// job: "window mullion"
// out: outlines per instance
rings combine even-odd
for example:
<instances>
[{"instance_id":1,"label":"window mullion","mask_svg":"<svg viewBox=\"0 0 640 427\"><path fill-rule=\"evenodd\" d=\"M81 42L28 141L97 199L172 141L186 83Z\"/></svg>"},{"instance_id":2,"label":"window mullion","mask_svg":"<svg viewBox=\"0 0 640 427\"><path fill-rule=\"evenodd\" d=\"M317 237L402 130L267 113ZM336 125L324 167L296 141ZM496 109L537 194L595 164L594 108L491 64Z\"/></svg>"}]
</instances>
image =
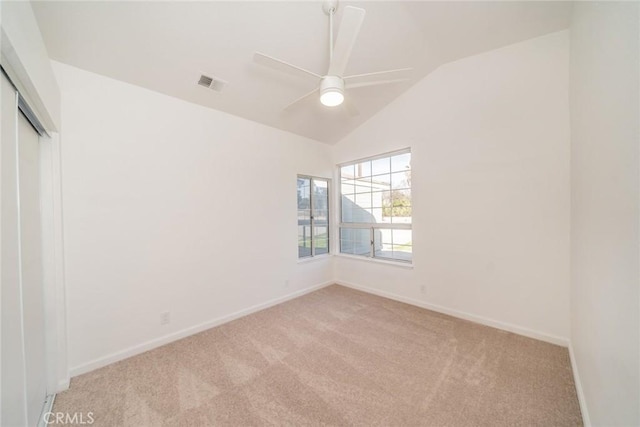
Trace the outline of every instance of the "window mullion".
<instances>
[{"instance_id":1,"label":"window mullion","mask_svg":"<svg viewBox=\"0 0 640 427\"><path fill-rule=\"evenodd\" d=\"M375 232L374 227L370 227L370 257L373 258L375 257Z\"/></svg>"},{"instance_id":2,"label":"window mullion","mask_svg":"<svg viewBox=\"0 0 640 427\"><path fill-rule=\"evenodd\" d=\"M314 224L314 203L315 199L314 190L314 179L310 177L310 234L311 238L310 242L311 248L311 257L315 257L315 247Z\"/></svg>"}]
</instances>

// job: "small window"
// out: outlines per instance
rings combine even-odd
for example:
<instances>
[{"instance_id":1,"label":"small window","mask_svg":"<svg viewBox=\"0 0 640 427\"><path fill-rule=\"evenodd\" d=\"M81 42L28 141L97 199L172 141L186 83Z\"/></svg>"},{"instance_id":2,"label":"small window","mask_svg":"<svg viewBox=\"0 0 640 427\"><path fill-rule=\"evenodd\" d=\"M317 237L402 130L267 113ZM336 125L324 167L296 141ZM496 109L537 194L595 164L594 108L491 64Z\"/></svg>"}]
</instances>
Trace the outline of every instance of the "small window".
<instances>
[{"instance_id":1,"label":"small window","mask_svg":"<svg viewBox=\"0 0 640 427\"><path fill-rule=\"evenodd\" d=\"M298 233L298 258L306 258L329 253L329 180L327 179L308 176L298 176L297 181Z\"/></svg>"},{"instance_id":2,"label":"small window","mask_svg":"<svg viewBox=\"0 0 640 427\"><path fill-rule=\"evenodd\" d=\"M341 215L339 239L341 253L359 256L412 263L412 215L411 182L411 150L404 150L398 152L357 161L340 166L340 193Z\"/></svg>"}]
</instances>

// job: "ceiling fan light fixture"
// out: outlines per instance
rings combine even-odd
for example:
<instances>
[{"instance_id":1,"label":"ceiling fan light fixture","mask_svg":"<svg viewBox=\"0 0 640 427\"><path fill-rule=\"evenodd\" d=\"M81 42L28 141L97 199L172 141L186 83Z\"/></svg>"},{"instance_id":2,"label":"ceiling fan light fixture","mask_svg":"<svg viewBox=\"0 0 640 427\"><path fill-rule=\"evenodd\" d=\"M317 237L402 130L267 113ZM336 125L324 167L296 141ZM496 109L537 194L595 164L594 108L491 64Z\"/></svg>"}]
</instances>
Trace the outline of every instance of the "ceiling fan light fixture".
<instances>
[{"instance_id":1,"label":"ceiling fan light fixture","mask_svg":"<svg viewBox=\"0 0 640 427\"><path fill-rule=\"evenodd\" d=\"M344 99L344 80L337 76L326 76L321 79L320 96L320 100L322 104L328 107L334 107L343 103Z\"/></svg>"},{"instance_id":2,"label":"ceiling fan light fixture","mask_svg":"<svg viewBox=\"0 0 640 427\"><path fill-rule=\"evenodd\" d=\"M328 90L321 94L320 100L322 104L328 107L334 107L339 105L343 103L344 99L343 93L337 90Z\"/></svg>"}]
</instances>

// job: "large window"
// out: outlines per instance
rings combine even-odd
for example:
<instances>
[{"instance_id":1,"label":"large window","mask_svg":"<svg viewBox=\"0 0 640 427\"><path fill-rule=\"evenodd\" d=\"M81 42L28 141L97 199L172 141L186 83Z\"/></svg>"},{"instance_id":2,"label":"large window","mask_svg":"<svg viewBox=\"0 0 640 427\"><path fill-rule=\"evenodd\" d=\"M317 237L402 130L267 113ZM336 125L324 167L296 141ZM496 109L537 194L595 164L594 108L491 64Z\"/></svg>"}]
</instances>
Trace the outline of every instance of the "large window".
<instances>
[{"instance_id":1,"label":"large window","mask_svg":"<svg viewBox=\"0 0 640 427\"><path fill-rule=\"evenodd\" d=\"M298 176L297 183L298 227L298 258L304 258L329 253L329 181L326 179L307 176Z\"/></svg>"},{"instance_id":2,"label":"large window","mask_svg":"<svg viewBox=\"0 0 640 427\"><path fill-rule=\"evenodd\" d=\"M346 254L404 262L412 262L412 214L411 191L411 152L407 150L370 158L340 166L341 207L340 238L340 252Z\"/></svg>"}]
</instances>

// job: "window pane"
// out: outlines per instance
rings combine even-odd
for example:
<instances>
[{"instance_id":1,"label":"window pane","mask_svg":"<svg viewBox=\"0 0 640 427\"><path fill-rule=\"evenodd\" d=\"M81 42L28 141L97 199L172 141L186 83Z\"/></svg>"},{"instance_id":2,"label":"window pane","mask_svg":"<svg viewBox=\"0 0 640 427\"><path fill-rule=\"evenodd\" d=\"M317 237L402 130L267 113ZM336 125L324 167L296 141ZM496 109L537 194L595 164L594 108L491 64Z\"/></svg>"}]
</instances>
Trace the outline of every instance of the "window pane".
<instances>
[{"instance_id":1,"label":"window pane","mask_svg":"<svg viewBox=\"0 0 640 427\"><path fill-rule=\"evenodd\" d=\"M392 174L391 175L391 185L392 189L408 188L409 187L409 183L408 179L410 179L410 177L407 172L397 172Z\"/></svg>"},{"instance_id":2,"label":"window pane","mask_svg":"<svg viewBox=\"0 0 640 427\"><path fill-rule=\"evenodd\" d=\"M367 209L371 208L371 193L370 192L366 193L356 194L355 201L355 202L358 207Z\"/></svg>"},{"instance_id":3,"label":"window pane","mask_svg":"<svg viewBox=\"0 0 640 427\"><path fill-rule=\"evenodd\" d=\"M374 256L382 258L392 258L393 245L392 242L392 229L374 229Z\"/></svg>"},{"instance_id":4,"label":"window pane","mask_svg":"<svg viewBox=\"0 0 640 427\"><path fill-rule=\"evenodd\" d=\"M314 237L315 255L325 254L329 252L329 243L328 226L314 226Z\"/></svg>"},{"instance_id":5,"label":"window pane","mask_svg":"<svg viewBox=\"0 0 640 427\"><path fill-rule=\"evenodd\" d=\"M354 194L355 192L355 181L351 180L347 181L342 181L341 184L341 194Z\"/></svg>"},{"instance_id":6,"label":"window pane","mask_svg":"<svg viewBox=\"0 0 640 427\"><path fill-rule=\"evenodd\" d=\"M356 206L349 199L347 196L342 196L341 211L341 222L345 223L352 222L353 216L353 206Z\"/></svg>"},{"instance_id":7,"label":"window pane","mask_svg":"<svg viewBox=\"0 0 640 427\"><path fill-rule=\"evenodd\" d=\"M385 217L383 208L371 208L371 213L373 217L373 223L380 223L391 222L390 217Z\"/></svg>"},{"instance_id":8,"label":"window pane","mask_svg":"<svg viewBox=\"0 0 640 427\"><path fill-rule=\"evenodd\" d=\"M371 192L372 188L371 177L366 177L368 178L362 178L355 180L355 193Z\"/></svg>"},{"instance_id":9,"label":"window pane","mask_svg":"<svg viewBox=\"0 0 640 427\"><path fill-rule=\"evenodd\" d=\"M310 179L306 178L298 178L297 183L297 191L298 205L298 209L310 209Z\"/></svg>"},{"instance_id":10,"label":"window pane","mask_svg":"<svg viewBox=\"0 0 640 427\"><path fill-rule=\"evenodd\" d=\"M395 224L411 224L412 217L411 216L411 207L403 206L405 207L393 207L392 213L391 222Z\"/></svg>"},{"instance_id":11,"label":"window pane","mask_svg":"<svg viewBox=\"0 0 640 427\"><path fill-rule=\"evenodd\" d=\"M396 155L391 158L391 172L407 171L411 169L410 165L411 159L411 153L406 153L404 154Z\"/></svg>"},{"instance_id":12,"label":"window pane","mask_svg":"<svg viewBox=\"0 0 640 427\"><path fill-rule=\"evenodd\" d=\"M371 209L366 209L355 206L352 217L354 223L363 223L368 224L377 222L375 217Z\"/></svg>"},{"instance_id":13,"label":"window pane","mask_svg":"<svg viewBox=\"0 0 640 427\"><path fill-rule=\"evenodd\" d=\"M314 225L326 225L328 222L328 210L314 210L314 214L313 217L314 221Z\"/></svg>"},{"instance_id":14,"label":"window pane","mask_svg":"<svg viewBox=\"0 0 640 427\"><path fill-rule=\"evenodd\" d=\"M299 258L311 256L311 227L308 225L298 225L298 254Z\"/></svg>"},{"instance_id":15,"label":"window pane","mask_svg":"<svg viewBox=\"0 0 640 427\"><path fill-rule=\"evenodd\" d=\"M315 250L314 254L316 255L328 253L329 249L328 218L328 206L329 202L328 189L328 180L324 180L315 178L312 180L313 194L313 198L312 202L313 210L312 220L314 233L312 242Z\"/></svg>"},{"instance_id":16,"label":"window pane","mask_svg":"<svg viewBox=\"0 0 640 427\"><path fill-rule=\"evenodd\" d=\"M377 232L377 237L376 241L381 243L384 245L389 245L390 248L393 244L393 231L395 230L389 229L378 229Z\"/></svg>"},{"instance_id":17,"label":"window pane","mask_svg":"<svg viewBox=\"0 0 640 427\"><path fill-rule=\"evenodd\" d=\"M412 262L412 246L398 245L393 245L393 259L401 261Z\"/></svg>"},{"instance_id":18,"label":"window pane","mask_svg":"<svg viewBox=\"0 0 640 427\"><path fill-rule=\"evenodd\" d=\"M374 256L380 258L409 262L412 260L412 230L382 229L376 229L374 232Z\"/></svg>"},{"instance_id":19,"label":"window pane","mask_svg":"<svg viewBox=\"0 0 640 427\"><path fill-rule=\"evenodd\" d=\"M378 159L371 161L371 167L372 175L387 174L391 172L390 167L390 157Z\"/></svg>"},{"instance_id":20,"label":"window pane","mask_svg":"<svg viewBox=\"0 0 640 427\"><path fill-rule=\"evenodd\" d=\"M341 167L341 180L347 180L354 179L355 177L355 165L347 165L349 166L345 166Z\"/></svg>"},{"instance_id":21,"label":"window pane","mask_svg":"<svg viewBox=\"0 0 640 427\"><path fill-rule=\"evenodd\" d=\"M381 208L385 206L391 206L391 191L376 191L372 193L372 208Z\"/></svg>"},{"instance_id":22,"label":"window pane","mask_svg":"<svg viewBox=\"0 0 640 427\"><path fill-rule=\"evenodd\" d=\"M298 217L299 225L308 225L310 220L310 210L306 209L302 209L298 210Z\"/></svg>"},{"instance_id":23,"label":"window pane","mask_svg":"<svg viewBox=\"0 0 640 427\"><path fill-rule=\"evenodd\" d=\"M360 195L354 195L350 196L342 196L342 223L372 223L376 222L370 207L364 207L357 205L356 197ZM366 194L364 195L370 198L370 194Z\"/></svg>"},{"instance_id":24,"label":"window pane","mask_svg":"<svg viewBox=\"0 0 640 427\"><path fill-rule=\"evenodd\" d=\"M406 229L393 229L392 232L392 243L395 245L412 245L412 230Z\"/></svg>"},{"instance_id":25,"label":"window pane","mask_svg":"<svg viewBox=\"0 0 640 427\"><path fill-rule=\"evenodd\" d=\"M315 250L316 255L329 252L329 183L327 179L317 178L298 177L297 182L298 210L298 257L300 258L313 256Z\"/></svg>"},{"instance_id":26,"label":"window pane","mask_svg":"<svg viewBox=\"0 0 640 427\"><path fill-rule=\"evenodd\" d=\"M366 162L362 162L355 165L355 177L359 178L371 176L371 162L369 161L364 161Z\"/></svg>"},{"instance_id":27,"label":"window pane","mask_svg":"<svg viewBox=\"0 0 640 427\"><path fill-rule=\"evenodd\" d=\"M397 199L405 199L409 201L411 200L411 190L410 188L406 188L404 189L397 189L390 192L390 196L391 196Z\"/></svg>"},{"instance_id":28,"label":"window pane","mask_svg":"<svg viewBox=\"0 0 640 427\"><path fill-rule=\"evenodd\" d=\"M355 255L370 256L370 229L366 229L346 228L344 227L340 229L340 252Z\"/></svg>"},{"instance_id":29,"label":"window pane","mask_svg":"<svg viewBox=\"0 0 640 427\"><path fill-rule=\"evenodd\" d=\"M376 191L389 190L391 186L391 174L385 174L383 175L376 175L372 177L372 190Z\"/></svg>"},{"instance_id":30,"label":"window pane","mask_svg":"<svg viewBox=\"0 0 640 427\"><path fill-rule=\"evenodd\" d=\"M323 180L314 179L312 180L313 186L313 206L314 210L324 210L328 209L328 182Z\"/></svg>"},{"instance_id":31,"label":"window pane","mask_svg":"<svg viewBox=\"0 0 640 427\"><path fill-rule=\"evenodd\" d=\"M393 218L392 222L399 223L410 224L412 220L412 215L410 190L395 190L391 192L391 204L384 207L387 214Z\"/></svg>"}]
</instances>

